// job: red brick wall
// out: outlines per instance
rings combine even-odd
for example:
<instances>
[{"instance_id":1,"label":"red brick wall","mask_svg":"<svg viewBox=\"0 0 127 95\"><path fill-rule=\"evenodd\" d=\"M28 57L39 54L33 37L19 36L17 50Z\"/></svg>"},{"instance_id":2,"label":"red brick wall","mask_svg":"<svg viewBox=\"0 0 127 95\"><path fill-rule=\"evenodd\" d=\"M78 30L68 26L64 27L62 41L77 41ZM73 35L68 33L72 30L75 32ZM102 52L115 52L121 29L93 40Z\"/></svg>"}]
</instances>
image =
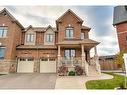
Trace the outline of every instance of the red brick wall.
<instances>
[{"instance_id":1,"label":"red brick wall","mask_svg":"<svg viewBox=\"0 0 127 95\"><path fill-rule=\"evenodd\" d=\"M21 31L21 30L19 26L15 23L11 21L10 17L6 15L7 16L5 16L1 14L0 17L0 25L1 27L4 23L5 26L8 26L8 30L7 37L5 38L0 38L0 42L2 43L2 46L6 46L5 59L10 59L14 60L15 58L16 45L20 44L21 42L20 43L21 37L20 39Z\"/></svg>"},{"instance_id":2,"label":"red brick wall","mask_svg":"<svg viewBox=\"0 0 127 95\"><path fill-rule=\"evenodd\" d=\"M121 23L116 25L117 32L120 32L127 31L127 22L123 23Z\"/></svg>"},{"instance_id":3,"label":"red brick wall","mask_svg":"<svg viewBox=\"0 0 127 95\"><path fill-rule=\"evenodd\" d=\"M127 35L127 22L123 23L116 25L116 27L118 38L119 45L120 51L127 50L127 43L126 39Z\"/></svg>"},{"instance_id":4,"label":"red brick wall","mask_svg":"<svg viewBox=\"0 0 127 95\"><path fill-rule=\"evenodd\" d=\"M21 37L21 44L24 45L25 39L25 32L22 32Z\"/></svg>"},{"instance_id":5,"label":"red brick wall","mask_svg":"<svg viewBox=\"0 0 127 95\"><path fill-rule=\"evenodd\" d=\"M27 57L25 58L30 57L37 58L39 55L40 59L42 57L48 57L49 54L49 57L57 57L57 50L37 50L39 51L35 50L17 50L17 57Z\"/></svg>"},{"instance_id":6,"label":"red brick wall","mask_svg":"<svg viewBox=\"0 0 127 95\"><path fill-rule=\"evenodd\" d=\"M73 28L74 26L74 37L76 38L80 38L81 28L81 23L78 23L78 20L75 18L77 17L75 17L69 13L67 13L63 18L61 22L62 23L58 23L58 32L59 32L58 36L58 40L59 42L64 40L65 38L65 30L67 26L68 28L69 23ZM61 37L61 35L62 35L62 36Z\"/></svg>"},{"instance_id":7,"label":"red brick wall","mask_svg":"<svg viewBox=\"0 0 127 95\"><path fill-rule=\"evenodd\" d=\"M40 32L36 32L36 44L40 45L44 44L44 33Z\"/></svg>"}]
</instances>

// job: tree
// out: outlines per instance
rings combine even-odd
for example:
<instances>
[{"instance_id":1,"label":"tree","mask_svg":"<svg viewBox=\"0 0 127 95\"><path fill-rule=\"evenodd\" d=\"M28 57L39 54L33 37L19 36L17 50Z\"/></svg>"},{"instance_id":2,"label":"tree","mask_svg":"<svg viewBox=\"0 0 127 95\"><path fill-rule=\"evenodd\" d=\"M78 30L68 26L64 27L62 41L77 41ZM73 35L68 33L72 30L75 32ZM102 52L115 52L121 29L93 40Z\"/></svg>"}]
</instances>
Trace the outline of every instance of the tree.
<instances>
[{"instance_id":1,"label":"tree","mask_svg":"<svg viewBox=\"0 0 127 95\"><path fill-rule=\"evenodd\" d=\"M121 66L123 71L125 66L124 65L123 53L124 55L125 51L122 51L116 54L116 61L115 59L116 64L119 64L120 66L120 68Z\"/></svg>"}]
</instances>

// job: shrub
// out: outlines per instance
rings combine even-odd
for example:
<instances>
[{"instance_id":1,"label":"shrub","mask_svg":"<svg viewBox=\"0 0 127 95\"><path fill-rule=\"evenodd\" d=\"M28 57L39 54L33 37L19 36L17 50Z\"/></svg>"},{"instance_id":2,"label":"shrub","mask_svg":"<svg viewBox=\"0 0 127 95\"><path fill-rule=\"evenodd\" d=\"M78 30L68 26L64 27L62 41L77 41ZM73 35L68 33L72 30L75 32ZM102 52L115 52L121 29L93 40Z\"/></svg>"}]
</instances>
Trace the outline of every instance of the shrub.
<instances>
[{"instance_id":1,"label":"shrub","mask_svg":"<svg viewBox=\"0 0 127 95\"><path fill-rule=\"evenodd\" d=\"M77 75L83 75L83 69L79 66L75 66L75 71Z\"/></svg>"},{"instance_id":2,"label":"shrub","mask_svg":"<svg viewBox=\"0 0 127 95\"><path fill-rule=\"evenodd\" d=\"M58 74L59 76L63 76L67 75L68 69L68 68L64 66L60 66L58 70Z\"/></svg>"},{"instance_id":3,"label":"shrub","mask_svg":"<svg viewBox=\"0 0 127 95\"><path fill-rule=\"evenodd\" d=\"M74 71L70 71L68 75L71 76L75 76L75 72Z\"/></svg>"}]
</instances>

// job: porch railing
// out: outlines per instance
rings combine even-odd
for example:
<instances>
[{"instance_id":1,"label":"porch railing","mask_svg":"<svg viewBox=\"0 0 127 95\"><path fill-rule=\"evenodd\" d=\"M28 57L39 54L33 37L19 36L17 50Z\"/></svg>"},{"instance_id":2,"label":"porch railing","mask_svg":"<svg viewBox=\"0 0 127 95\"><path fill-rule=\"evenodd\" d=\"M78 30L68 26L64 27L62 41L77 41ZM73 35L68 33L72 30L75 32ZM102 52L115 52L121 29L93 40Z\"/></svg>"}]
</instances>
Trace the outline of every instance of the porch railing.
<instances>
[{"instance_id":1,"label":"porch railing","mask_svg":"<svg viewBox=\"0 0 127 95\"><path fill-rule=\"evenodd\" d=\"M101 70L99 62L99 57L98 56L94 56L90 61L90 65L94 65L95 66L97 71L98 71L99 75L101 72Z\"/></svg>"},{"instance_id":2,"label":"porch railing","mask_svg":"<svg viewBox=\"0 0 127 95\"><path fill-rule=\"evenodd\" d=\"M63 57L62 56L60 61L62 65L69 66L77 66L75 65L81 66L82 65L82 61L81 57L73 57L68 59L68 58Z\"/></svg>"}]
</instances>

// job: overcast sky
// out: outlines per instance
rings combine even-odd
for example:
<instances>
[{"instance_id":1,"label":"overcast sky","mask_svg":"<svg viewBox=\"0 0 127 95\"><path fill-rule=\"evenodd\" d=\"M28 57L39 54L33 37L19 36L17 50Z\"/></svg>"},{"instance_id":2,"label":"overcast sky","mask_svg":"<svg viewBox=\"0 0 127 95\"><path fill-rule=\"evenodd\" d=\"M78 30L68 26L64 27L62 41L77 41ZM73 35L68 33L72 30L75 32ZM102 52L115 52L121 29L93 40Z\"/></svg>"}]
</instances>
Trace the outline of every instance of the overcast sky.
<instances>
[{"instance_id":1,"label":"overcast sky","mask_svg":"<svg viewBox=\"0 0 127 95\"><path fill-rule=\"evenodd\" d=\"M101 42L97 47L98 51L98 53L100 56L105 55L112 55L116 54L119 50L117 36L115 28L112 26L113 20L113 7L115 6L1 6L0 9L1 11L3 8L7 8L10 12L24 27L28 27L29 25L36 26L48 26L49 24L53 26L55 26L55 20L59 17L66 11L69 9L70 9L73 11L80 17L84 20L84 22L83 24L92 28L90 34L90 38L95 40ZM91 55L95 54L94 53L93 49L91 52Z\"/></svg>"}]
</instances>

